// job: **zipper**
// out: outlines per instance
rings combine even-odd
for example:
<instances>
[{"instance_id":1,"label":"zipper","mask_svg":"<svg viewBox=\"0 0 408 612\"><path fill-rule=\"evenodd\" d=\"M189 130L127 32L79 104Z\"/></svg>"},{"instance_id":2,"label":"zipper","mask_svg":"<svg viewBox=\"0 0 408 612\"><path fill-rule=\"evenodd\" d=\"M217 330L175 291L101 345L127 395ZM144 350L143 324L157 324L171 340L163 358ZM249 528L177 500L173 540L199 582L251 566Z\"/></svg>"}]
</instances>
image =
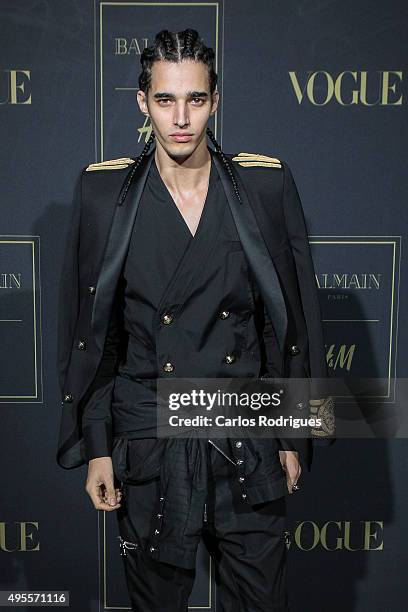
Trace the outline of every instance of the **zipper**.
<instances>
[{"instance_id":1,"label":"zipper","mask_svg":"<svg viewBox=\"0 0 408 612\"><path fill-rule=\"evenodd\" d=\"M135 549L139 548L139 544L124 540L121 536L117 536L120 540L119 545L121 549L121 556L125 556L126 558L127 554L126 549Z\"/></svg>"},{"instance_id":2,"label":"zipper","mask_svg":"<svg viewBox=\"0 0 408 612\"><path fill-rule=\"evenodd\" d=\"M213 442L211 441L213 440L208 439L208 442L214 446L221 454L233 464L236 465L236 463L227 455Z\"/></svg>"}]
</instances>

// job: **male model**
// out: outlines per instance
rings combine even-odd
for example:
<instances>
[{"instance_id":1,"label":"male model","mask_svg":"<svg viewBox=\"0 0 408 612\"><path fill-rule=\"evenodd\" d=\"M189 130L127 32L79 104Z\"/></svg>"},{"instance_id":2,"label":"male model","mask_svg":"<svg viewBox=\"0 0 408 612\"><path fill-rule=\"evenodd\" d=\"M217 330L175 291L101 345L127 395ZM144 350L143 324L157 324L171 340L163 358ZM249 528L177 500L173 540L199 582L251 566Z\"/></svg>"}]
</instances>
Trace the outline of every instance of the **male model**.
<instances>
[{"instance_id":1,"label":"male model","mask_svg":"<svg viewBox=\"0 0 408 612\"><path fill-rule=\"evenodd\" d=\"M302 464L310 470L313 444L310 438L211 439L156 437L156 382L158 378L202 378L327 377L325 352L315 278L302 208L289 166L275 157L254 153L224 154L207 125L218 104L213 50L205 46L195 29L174 33L163 29L142 53L137 100L141 111L151 119L152 134L138 158L124 157L87 166L78 180L61 284L59 336L59 365L63 407L57 462L66 469L89 463L86 489L96 509L117 512L120 543L133 611L185 611L194 582L197 545L201 538L215 563L217 611L268 612L289 610L286 589L285 496L297 488ZM312 406L324 422L314 434L329 443L333 433L333 409L327 398L317 397ZM309 397L295 405L301 416L309 415ZM214 147L207 145L207 134Z\"/></svg>"}]
</instances>

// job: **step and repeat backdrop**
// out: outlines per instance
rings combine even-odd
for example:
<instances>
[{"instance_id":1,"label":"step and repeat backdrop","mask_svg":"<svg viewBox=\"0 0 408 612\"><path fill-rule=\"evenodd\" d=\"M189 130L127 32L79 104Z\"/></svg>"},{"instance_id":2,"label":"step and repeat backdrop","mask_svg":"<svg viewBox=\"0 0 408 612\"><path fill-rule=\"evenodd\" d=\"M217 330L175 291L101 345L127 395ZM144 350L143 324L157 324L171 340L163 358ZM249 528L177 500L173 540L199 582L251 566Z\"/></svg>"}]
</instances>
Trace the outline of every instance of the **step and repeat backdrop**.
<instances>
[{"instance_id":1,"label":"step and repeat backdrop","mask_svg":"<svg viewBox=\"0 0 408 612\"><path fill-rule=\"evenodd\" d=\"M407 12L406 2L289 0L189 2L102 2L98 0L1 0L0 9L1 224L0 229L0 456L0 590L69 590L71 609L76 612L130 609L124 577L115 514L95 511L85 489L87 467L62 471L55 459L61 407L56 365L57 293L74 183L81 168L96 161L139 155L152 129L138 109L136 95L141 53L161 28L177 31L193 26L215 51L220 106L210 125L225 153L256 152L284 159L290 164L303 202L322 307L328 361L332 377L377 377L385 381L379 394L359 399L363 411L380 402L392 408L396 401L396 379L407 376L407 322L406 247L408 213L407 130L406 104ZM397 612L406 610L406 575L408 567L408 445L404 436L379 436L374 427L372 437L339 439L331 448L316 448L312 474L302 473L301 490L288 498L287 542L289 567L289 591L293 612ZM200 544L196 580L189 609L216 610L217 595L212 561ZM338 410L348 410L349 396L336 397Z\"/></svg>"}]
</instances>

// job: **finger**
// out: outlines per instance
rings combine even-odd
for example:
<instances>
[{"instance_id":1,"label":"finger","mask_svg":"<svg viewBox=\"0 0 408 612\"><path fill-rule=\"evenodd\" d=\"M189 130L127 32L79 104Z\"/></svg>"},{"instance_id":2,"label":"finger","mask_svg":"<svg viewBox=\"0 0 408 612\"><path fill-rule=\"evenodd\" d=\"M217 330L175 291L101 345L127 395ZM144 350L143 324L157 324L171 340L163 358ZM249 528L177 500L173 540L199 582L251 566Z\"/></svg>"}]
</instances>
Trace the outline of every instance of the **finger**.
<instances>
[{"instance_id":1,"label":"finger","mask_svg":"<svg viewBox=\"0 0 408 612\"><path fill-rule=\"evenodd\" d=\"M103 499L100 485L96 485L87 491L91 499L95 509L100 510L109 511L116 510L122 506L119 502L115 502L115 505L112 505Z\"/></svg>"},{"instance_id":2,"label":"finger","mask_svg":"<svg viewBox=\"0 0 408 612\"><path fill-rule=\"evenodd\" d=\"M101 501L103 502L100 502L95 505L95 509L100 510L102 510L106 512L110 512L119 509L121 506L120 502L116 503L113 507L110 503L106 503L105 501Z\"/></svg>"},{"instance_id":3,"label":"finger","mask_svg":"<svg viewBox=\"0 0 408 612\"><path fill-rule=\"evenodd\" d=\"M120 488L116 488L115 491L115 498L117 502L120 502L122 498L123 494L122 490ZM104 493L103 500L104 502L108 503L108 495L106 489Z\"/></svg>"},{"instance_id":4,"label":"finger","mask_svg":"<svg viewBox=\"0 0 408 612\"><path fill-rule=\"evenodd\" d=\"M286 476L287 486L290 495L291 494L293 493L293 483L291 478L288 472L287 472Z\"/></svg>"},{"instance_id":5,"label":"finger","mask_svg":"<svg viewBox=\"0 0 408 612\"><path fill-rule=\"evenodd\" d=\"M114 487L113 478L112 479L108 479L104 484L105 484L105 491L104 502L112 506L116 506L118 499L117 501L116 491Z\"/></svg>"}]
</instances>

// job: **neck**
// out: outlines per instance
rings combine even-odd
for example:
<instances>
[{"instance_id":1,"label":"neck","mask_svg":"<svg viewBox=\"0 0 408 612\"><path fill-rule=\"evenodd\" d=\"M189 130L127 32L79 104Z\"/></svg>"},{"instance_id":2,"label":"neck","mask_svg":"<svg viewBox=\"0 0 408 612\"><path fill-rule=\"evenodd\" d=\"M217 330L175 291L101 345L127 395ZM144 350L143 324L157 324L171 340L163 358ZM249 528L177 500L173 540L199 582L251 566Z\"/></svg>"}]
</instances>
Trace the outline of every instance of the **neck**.
<instances>
[{"instance_id":1,"label":"neck","mask_svg":"<svg viewBox=\"0 0 408 612\"><path fill-rule=\"evenodd\" d=\"M211 165L211 156L204 138L200 145L195 149L191 155L183 156L171 156L171 152L167 152L157 140L155 152L155 161L159 172L164 182L171 188L178 190L193 190L208 182Z\"/></svg>"}]
</instances>

